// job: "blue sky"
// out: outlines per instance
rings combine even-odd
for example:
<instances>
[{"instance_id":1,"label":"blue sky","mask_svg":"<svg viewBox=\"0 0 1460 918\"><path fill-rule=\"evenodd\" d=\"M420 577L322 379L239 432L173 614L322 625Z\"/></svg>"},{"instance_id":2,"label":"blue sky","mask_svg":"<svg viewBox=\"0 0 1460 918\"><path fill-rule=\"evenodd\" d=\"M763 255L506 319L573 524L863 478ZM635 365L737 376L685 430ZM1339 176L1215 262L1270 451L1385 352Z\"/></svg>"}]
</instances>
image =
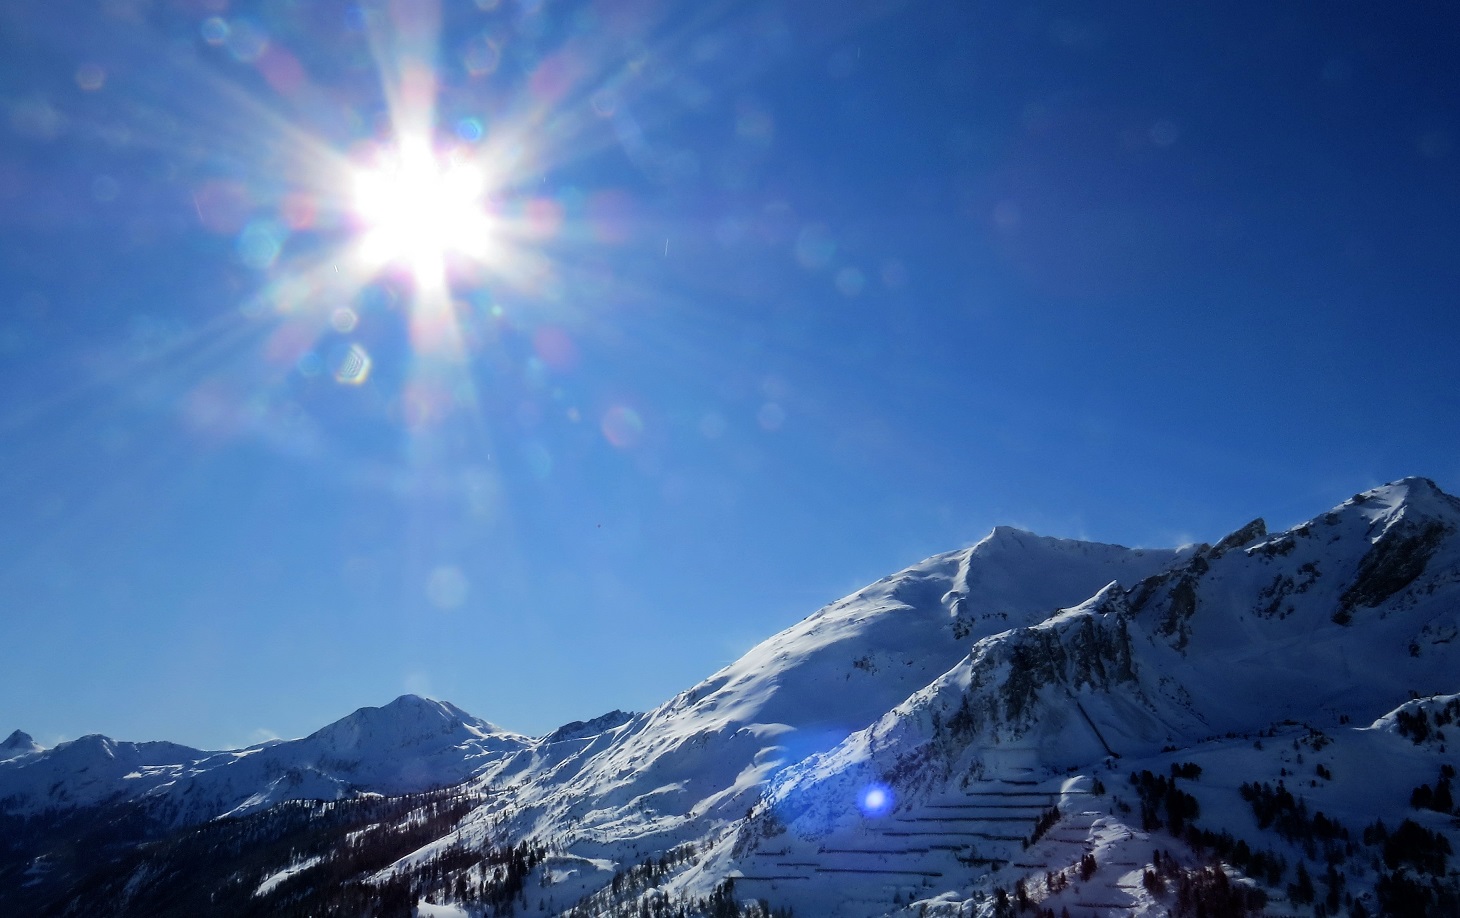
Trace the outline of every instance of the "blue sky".
<instances>
[{"instance_id":1,"label":"blue sky","mask_svg":"<svg viewBox=\"0 0 1460 918\"><path fill-rule=\"evenodd\" d=\"M973 543L995 524L1141 546L1216 539L1256 515L1289 526L1368 486L1414 473L1460 489L1456 294L1460 270L1460 14L1437 5L1062 3L595 3L558 0L428 4L12 0L0 14L0 733L21 726L46 743L91 732L219 747L305 733L357 707L419 691L529 734L604 711L653 706L824 603L925 556ZM362 256L375 232L403 247L462 244L361 205L358 181L412 137L477 178L472 251Z\"/></svg>"}]
</instances>

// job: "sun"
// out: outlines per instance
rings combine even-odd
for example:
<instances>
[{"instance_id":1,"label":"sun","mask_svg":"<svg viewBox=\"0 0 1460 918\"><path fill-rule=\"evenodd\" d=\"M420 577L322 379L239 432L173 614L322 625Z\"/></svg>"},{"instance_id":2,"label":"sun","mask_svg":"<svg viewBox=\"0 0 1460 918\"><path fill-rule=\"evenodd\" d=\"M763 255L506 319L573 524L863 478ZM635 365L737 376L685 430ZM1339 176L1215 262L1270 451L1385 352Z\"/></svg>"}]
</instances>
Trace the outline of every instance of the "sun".
<instances>
[{"instance_id":1,"label":"sun","mask_svg":"<svg viewBox=\"0 0 1460 918\"><path fill-rule=\"evenodd\" d=\"M371 163L354 168L352 176L352 210L364 230L359 249L365 262L378 270L395 264L407 268L421 285L443 281L448 257L454 255L484 261L493 245L496 227L490 206L486 171L468 156L438 154L427 141L410 141L380 151Z\"/></svg>"}]
</instances>

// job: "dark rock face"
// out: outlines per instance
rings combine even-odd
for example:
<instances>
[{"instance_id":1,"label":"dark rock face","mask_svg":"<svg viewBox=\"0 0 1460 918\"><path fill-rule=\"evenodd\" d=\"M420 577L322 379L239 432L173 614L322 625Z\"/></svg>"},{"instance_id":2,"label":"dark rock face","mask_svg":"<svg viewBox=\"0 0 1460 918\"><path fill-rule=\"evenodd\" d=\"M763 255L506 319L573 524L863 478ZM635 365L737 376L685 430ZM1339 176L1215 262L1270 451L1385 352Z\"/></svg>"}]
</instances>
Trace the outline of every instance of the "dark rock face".
<instances>
[{"instance_id":1,"label":"dark rock face","mask_svg":"<svg viewBox=\"0 0 1460 918\"><path fill-rule=\"evenodd\" d=\"M1131 615L1162 615L1155 628L1157 633L1172 640L1172 644L1178 651L1184 651L1189 642L1191 634L1190 621L1199 609L1198 593L1201 580L1210 571L1210 559L1218 558L1220 545L1230 543L1229 548L1249 543L1265 531L1265 525L1259 518L1223 540L1218 547L1202 545L1183 569L1168 571L1142 581L1128 593L1128 608Z\"/></svg>"},{"instance_id":2,"label":"dark rock face","mask_svg":"<svg viewBox=\"0 0 1460 918\"><path fill-rule=\"evenodd\" d=\"M1160 633L1169 637L1173 635L1176 639L1174 647L1183 651L1189 642L1190 630L1187 623L1197 610L1198 601L1194 577L1184 576L1177 583L1171 591L1167 614L1160 627Z\"/></svg>"},{"instance_id":3,"label":"dark rock face","mask_svg":"<svg viewBox=\"0 0 1460 918\"><path fill-rule=\"evenodd\" d=\"M1267 537L1267 528L1265 522L1262 518L1257 518L1222 539L1211 549L1210 556L1214 559L1219 558L1230 550L1247 546L1258 540Z\"/></svg>"},{"instance_id":4,"label":"dark rock face","mask_svg":"<svg viewBox=\"0 0 1460 918\"><path fill-rule=\"evenodd\" d=\"M1428 563L1447 531L1446 526L1438 520L1429 520L1419 524L1402 521L1390 527L1361 561L1354 580L1341 596L1339 609L1332 618L1340 624L1350 624L1355 607L1376 607L1408 586L1423 574Z\"/></svg>"},{"instance_id":5,"label":"dark rock face","mask_svg":"<svg viewBox=\"0 0 1460 918\"><path fill-rule=\"evenodd\" d=\"M632 712L626 712L617 709L587 721L573 721L558 728L544 738L544 742L553 743L594 736L628 722L635 716Z\"/></svg>"},{"instance_id":6,"label":"dark rock face","mask_svg":"<svg viewBox=\"0 0 1460 918\"><path fill-rule=\"evenodd\" d=\"M0 743L0 751L4 751L23 750L28 751L34 747L34 742L32 737L24 732L17 729L2 743Z\"/></svg>"},{"instance_id":7,"label":"dark rock face","mask_svg":"<svg viewBox=\"0 0 1460 918\"><path fill-rule=\"evenodd\" d=\"M1115 683L1135 681L1132 650L1124 612L1122 608L1107 618L1084 617L1062 628L1028 628L1014 633L1007 651L1007 675L999 691L985 699L990 708L979 717L977 710L970 726L977 728L988 722L1001 722L1022 728L1036 710L1040 690L1050 685L1062 685L1072 690L1086 686L1097 691L1109 691ZM971 678L970 693L992 682L997 660L992 658L983 670L975 671Z\"/></svg>"}]
</instances>

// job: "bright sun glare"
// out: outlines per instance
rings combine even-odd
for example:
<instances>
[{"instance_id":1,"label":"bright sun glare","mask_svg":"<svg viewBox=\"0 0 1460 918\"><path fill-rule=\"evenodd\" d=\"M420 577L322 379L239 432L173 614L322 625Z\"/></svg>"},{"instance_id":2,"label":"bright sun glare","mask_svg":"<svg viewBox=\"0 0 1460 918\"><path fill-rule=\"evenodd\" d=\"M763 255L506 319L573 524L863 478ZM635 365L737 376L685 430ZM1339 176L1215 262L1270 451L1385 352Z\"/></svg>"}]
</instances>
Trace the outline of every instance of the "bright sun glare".
<instances>
[{"instance_id":1,"label":"bright sun glare","mask_svg":"<svg viewBox=\"0 0 1460 918\"><path fill-rule=\"evenodd\" d=\"M407 265L419 283L441 279L448 254L457 254L480 260L486 256L493 234L493 224L486 197L486 175L477 164L439 157L426 142L413 142L382 153L375 163L355 170L353 177L353 210L366 228L361 250L367 262L380 267L395 262Z\"/></svg>"}]
</instances>

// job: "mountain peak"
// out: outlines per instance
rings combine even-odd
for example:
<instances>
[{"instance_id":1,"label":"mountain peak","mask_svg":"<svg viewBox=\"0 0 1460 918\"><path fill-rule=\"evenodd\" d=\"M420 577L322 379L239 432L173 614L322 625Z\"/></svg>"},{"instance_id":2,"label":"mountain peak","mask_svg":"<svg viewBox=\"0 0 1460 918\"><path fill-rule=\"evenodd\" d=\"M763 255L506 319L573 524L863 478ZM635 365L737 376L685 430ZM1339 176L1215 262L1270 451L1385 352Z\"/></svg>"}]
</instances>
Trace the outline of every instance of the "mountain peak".
<instances>
[{"instance_id":1,"label":"mountain peak","mask_svg":"<svg viewBox=\"0 0 1460 918\"><path fill-rule=\"evenodd\" d=\"M7 739L0 746L0 758L8 759L36 752L44 751L44 747L37 744L29 734L17 729L11 733Z\"/></svg>"},{"instance_id":2,"label":"mountain peak","mask_svg":"<svg viewBox=\"0 0 1460 918\"><path fill-rule=\"evenodd\" d=\"M470 715L450 703L411 693L407 693L399 696L377 710L384 712L422 712L456 719L469 720L473 719Z\"/></svg>"},{"instance_id":3,"label":"mountain peak","mask_svg":"<svg viewBox=\"0 0 1460 918\"><path fill-rule=\"evenodd\" d=\"M1182 839L1231 838L1266 857L1303 861L1309 839L1254 822L1237 774L1285 794L1284 778L1318 810L1345 812L1349 827L1411 819L1425 846L1456 845L1449 810L1414 802L1432 791L1445 728L1460 714L1454 678L1460 646L1460 503L1424 478L1405 478L1358 495L1330 511L1275 535L1259 517L1210 545L1134 549L998 526L973 547L942 553L875 582L771 637L698 685L640 716L616 710L533 739L498 729L445 702L410 693L354 712L308 737L238 752L204 753L86 737L34 756L0 756L0 801L25 816L126 800L186 824L267 811L280 802L447 789L437 800L472 814L439 821L438 835L408 807L361 807L362 821L314 825L292 809L266 819L294 837L248 854L260 901L286 879L335 897L340 862L299 854L320 839L350 848L360 825L409 830L422 846L389 869L417 901L468 885L484 898L506 888L443 864L438 853L461 844L529 847L550 837L564 874L519 886L527 911L561 915L564 901L626 909L658 896L724 896L732 877L759 893L774 879L779 908L871 918L929 909L988 914L993 883L1030 885L1044 913L1065 904L1111 902L1145 914L1169 911L1173 895L1123 883L1135 871L1168 881L1214 852ZM44 846L0 862L0 872L25 873L57 901L73 887L111 902L126 891L136 912L181 890L198 901L238 868L230 861L204 863L205 879L192 879L193 852L168 844L142 853L134 876L98 885L59 860L51 871L31 870ZM1408 867L1381 874L1380 841L1324 847L1355 893L1373 900ZM1186 828L1148 867L1150 807L1168 817L1195 795ZM1139 774L1140 823L1106 802L1104 782ZM1231 862L1231 880L1255 891L1284 879ZM614 879L651 857L664 868L625 892ZM667 854L690 842L707 856L678 861ZM1153 803L1146 778L1171 773ZM25 748L33 741L16 730L3 749ZM1050 878L1080 875L1084 893ZM12 906L0 889L0 913L36 911ZM223 828L258 835L254 823ZM361 882L380 873L360 862ZM1193 784L1201 768L1219 779ZM894 886L888 876L923 878Z\"/></svg>"},{"instance_id":4,"label":"mountain peak","mask_svg":"<svg viewBox=\"0 0 1460 918\"><path fill-rule=\"evenodd\" d=\"M1414 525L1427 522L1448 531L1460 530L1460 500L1444 491L1428 478L1414 476L1397 480L1356 494L1320 519L1326 522L1333 521L1342 516L1356 515L1366 521L1368 525L1386 531L1395 524Z\"/></svg>"},{"instance_id":5,"label":"mountain peak","mask_svg":"<svg viewBox=\"0 0 1460 918\"><path fill-rule=\"evenodd\" d=\"M969 551L973 556L988 556L1006 553L1022 554L1031 550L1040 551L1053 547L1066 540L1040 535L1029 530L1007 525L998 525L993 527L985 537L974 544Z\"/></svg>"},{"instance_id":6,"label":"mountain peak","mask_svg":"<svg viewBox=\"0 0 1460 918\"><path fill-rule=\"evenodd\" d=\"M448 731L461 725L479 726L482 722L451 704L414 694L404 694L381 706L364 706L316 732L316 736L347 732L353 734L360 730L412 731L426 725L428 732L437 729Z\"/></svg>"},{"instance_id":7,"label":"mountain peak","mask_svg":"<svg viewBox=\"0 0 1460 918\"><path fill-rule=\"evenodd\" d=\"M525 745L527 739L474 716L448 702L412 694L405 694L380 707L366 706L320 729L304 739L319 742L336 752L362 753L364 749L395 750L423 743L432 746L492 738L509 746Z\"/></svg>"},{"instance_id":8,"label":"mountain peak","mask_svg":"<svg viewBox=\"0 0 1460 918\"><path fill-rule=\"evenodd\" d=\"M983 542L1017 542L1029 538L1041 538L1037 533L1017 527L1006 525L995 525Z\"/></svg>"},{"instance_id":9,"label":"mountain peak","mask_svg":"<svg viewBox=\"0 0 1460 918\"><path fill-rule=\"evenodd\" d=\"M1460 501L1444 491L1431 479L1419 476L1409 476L1357 494L1345 503L1349 505L1360 505L1373 501L1394 506L1407 505L1427 509L1445 507L1450 512L1460 511Z\"/></svg>"},{"instance_id":10,"label":"mountain peak","mask_svg":"<svg viewBox=\"0 0 1460 918\"><path fill-rule=\"evenodd\" d=\"M1218 542L1211 550L1211 557L1216 558L1230 550L1247 546L1258 540L1265 538L1268 534L1265 521L1259 517L1229 534Z\"/></svg>"},{"instance_id":11,"label":"mountain peak","mask_svg":"<svg viewBox=\"0 0 1460 918\"><path fill-rule=\"evenodd\" d=\"M1445 494L1432 479L1421 476L1408 476L1391 483L1391 487L1402 486L1407 489L1416 490L1427 493Z\"/></svg>"}]
</instances>

